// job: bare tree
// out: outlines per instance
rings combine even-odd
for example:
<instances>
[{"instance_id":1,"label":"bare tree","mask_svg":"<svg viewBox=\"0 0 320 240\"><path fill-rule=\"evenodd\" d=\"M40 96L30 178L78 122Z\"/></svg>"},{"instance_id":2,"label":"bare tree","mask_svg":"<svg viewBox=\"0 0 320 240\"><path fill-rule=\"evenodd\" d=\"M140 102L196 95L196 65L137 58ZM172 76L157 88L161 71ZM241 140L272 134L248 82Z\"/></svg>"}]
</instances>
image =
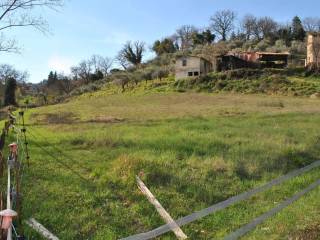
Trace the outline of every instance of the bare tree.
<instances>
[{"instance_id":1,"label":"bare tree","mask_svg":"<svg viewBox=\"0 0 320 240\"><path fill-rule=\"evenodd\" d=\"M3 85L9 78L14 78L16 81L21 83L25 82L28 77L28 73L26 72L22 72L17 70L12 66L7 64L4 64L0 65L0 81Z\"/></svg>"},{"instance_id":2,"label":"bare tree","mask_svg":"<svg viewBox=\"0 0 320 240\"><path fill-rule=\"evenodd\" d=\"M109 70L111 69L113 62L113 60L107 57L103 57L99 55L94 55L91 57L91 61L93 66L95 70L95 72L100 71L106 76L109 74Z\"/></svg>"},{"instance_id":3,"label":"bare tree","mask_svg":"<svg viewBox=\"0 0 320 240\"><path fill-rule=\"evenodd\" d=\"M320 18L316 17L308 17L303 19L303 25L306 31L311 32L315 32L320 31Z\"/></svg>"},{"instance_id":4,"label":"bare tree","mask_svg":"<svg viewBox=\"0 0 320 240\"><path fill-rule=\"evenodd\" d=\"M97 55L92 55L89 61L94 70L94 72L97 72L99 69L99 60L101 56Z\"/></svg>"},{"instance_id":5,"label":"bare tree","mask_svg":"<svg viewBox=\"0 0 320 240\"><path fill-rule=\"evenodd\" d=\"M180 49L183 50L189 49L192 45L192 36L199 31L198 30L196 27L195 27L191 25L184 25L177 29L176 32L175 37L180 44Z\"/></svg>"},{"instance_id":6,"label":"bare tree","mask_svg":"<svg viewBox=\"0 0 320 240\"><path fill-rule=\"evenodd\" d=\"M64 0L0 0L0 51L11 52L15 52L19 51L16 40L7 38L5 33L10 29L14 28L25 27L33 27L42 32L46 32L48 30L47 23L41 16L36 15L34 10L45 7L53 9L62 6Z\"/></svg>"},{"instance_id":7,"label":"bare tree","mask_svg":"<svg viewBox=\"0 0 320 240\"><path fill-rule=\"evenodd\" d=\"M249 40L253 37L257 37L257 35L259 36L257 23L258 21L256 17L252 15L247 15L242 19L241 26L242 28L247 40Z\"/></svg>"},{"instance_id":8,"label":"bare tree","mask_svg":"<svg viewBox=\"0 0 320 240\"><path fill-rule=\"evenodd\" d=\"M119 63L123 68L123 69L127 70L130 64L128 62L122 49L117 55L115 59L117 63Z\"/></svg>"},{"instance_id":9,"label":"bare tree","mask_svg":"<svg viewBox=\"0 0 320 240\"><path fill-rule=\"evenodd\" d=\"M58 78L59 82L58 80L59 85L58 87L59 91L64 93L66 94L70 94L74 87L74 84L73 84L71 79L69 77L62 75L64 74L59 74Z\"/></svg>"},{"instance_id":10,"label":"bare tree","mask_svg":"<svg viewBox=\"0 0 320 240\"><path fill-rule=\"evenodd\" d=\"M236 13L230 10L223 10L217 12L210 18L211 22L211 27L213 31L221 37L221 40L226 41L227 39L228 34L234 30L234 22L236 18Z\"/></svg>"},{"instance_id":11,"label":"bare tree","mask_svg":"<svg viewBox=\"0 0 320 240\"><path fill-rule=\"evenodd\" d=\"M90 77L92 73L92 63L89 59L88 61L84 60L80 62L78 66L74 67L71 68L71 71L74 76L74 79L77 80L81 80L83 84L88 84L90 81Z\"/></svg>"},{"instance_id":12,"label":"bare tree","mask_svg":"<svg viewBox=\"0 0 320 240\"><path fill-rule=\"evenodd\" d=\"M134 66L138 66L142 63L142 59L145 51L146 51L145 47L145 43L138 41L137 41L133 43L129 41L124 45L122 49L118 54L117 58L116 58L121 65L122 65L126 70L128 66L132 65Z\"/></svg>"},{"instance_id":13,"label":"bare tree","mask_svg":"<svg viewBox=\"0 0 320 240\"><path fill-rule=\"evenodd\" d=\"M106 57L102 57L101 59L100 57L99 65L101 70L105 76L109 75L110 70L113 64L113 59Z\"/></svg>"},{"instance_id":14,"label":"bare tree","mask_svg":"<svg viewBox=\"0 0 320 240\"><path fill-rule=\"evenodd\" d=\"M272 37L276 32L278 29L278 23L273 20L272 18L268 17L263 17L258 20L257 24L259 32L259 39L264 38Z\"/></svg>"}]
</instances>

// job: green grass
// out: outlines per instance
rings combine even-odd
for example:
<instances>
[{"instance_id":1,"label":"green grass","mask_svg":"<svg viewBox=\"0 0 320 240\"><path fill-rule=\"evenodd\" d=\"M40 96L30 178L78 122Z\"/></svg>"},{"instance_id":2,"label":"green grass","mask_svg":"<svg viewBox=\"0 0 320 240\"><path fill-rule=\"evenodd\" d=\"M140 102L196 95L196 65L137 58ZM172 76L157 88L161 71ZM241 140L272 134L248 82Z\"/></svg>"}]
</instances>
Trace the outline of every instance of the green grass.
<instances>
[{"instance_id":1,"label":"green grass","mask_svg":"<svg viewBox=\"0 0 320 240\"><path fill-rule=\"evenodd\" d=\"M319 100L304 98L278 97L259 95L180 93L146 93L142 91L117 94L104 90L72 99L67 103L28 110L27 117L31 155L31 164L24 174L23 185L24 198L23 213L25 217L34 217L62 239L115 239L150 230L163 224L162 220L135 185L135 175L140 174L145 183L174 218L179 218L262 184L294 169L307 165L320 157L320 115ZM318 179L320 173L317 169L247 200L181 228L192 239L218 239L235 230ZM319 205L320 189L318 188L247 235L243 239L285 239L302 235L314 228L319 238ZM40 150L35 144L41 144L81 176L76 175ZM27 227L27 234L35 239L40 237ZM158 239L176 239L171 232ZM62 156L55 148L62 149L69 157Z\"/></svg>"}]
</instances>

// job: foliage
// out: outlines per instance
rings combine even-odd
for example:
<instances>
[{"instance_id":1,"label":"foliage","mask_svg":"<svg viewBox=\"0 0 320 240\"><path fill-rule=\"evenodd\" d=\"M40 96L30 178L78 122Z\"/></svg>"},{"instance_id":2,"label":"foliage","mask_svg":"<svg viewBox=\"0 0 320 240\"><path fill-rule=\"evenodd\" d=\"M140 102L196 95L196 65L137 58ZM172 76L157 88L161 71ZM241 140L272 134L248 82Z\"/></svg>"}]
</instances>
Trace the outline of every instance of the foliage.
<instances>
[{"instance_id":1,"label":"foliage","mask_svg":"<svg viewBox=\"0 0 320 240\"><path fill-rule=\"evenodd\" d=\"M207 30L206 30L202 32L194 32L192 35L192 40L193 46L200 45L209 45L213 43L216 37L208 28Z\"/></svg>"},{"instance_id":2,"label":"foliage","mask_svg":"<svg viewBox=\"0 0 320 240\"><path fill-rule=\"evenodd\" d=\"M145 43L137 41L133 43L129 41L124 45L122 49L118 54L117 59L120 64L121 64L126 70L131 63L134 66L139 66L142 62L143 55L146 49L145 48Z\"/></svg>"},{"instance_id":3,"label":"foliage","mask_svg":"<svg viewBox=\"0 0 320 240\"><path fill-rule=\"evenodd\" d=\"M320 92L320 81L296 80L303 78L304 69L265 69L261 70L257 69L238 69L219 73L211 73L205 77L178 80L174 84L175 89L180 92L192 89L196 89L200 91L213 92L228 92L251 93L275 94L280 95L305 96L311 96L312 94Z\"/></svg>"},{"instance_id":4,"label":"foliage","mask_svg":"<svg viewBox=\"0 0 320 240\"><path fill-rule=\"evenodd\" d=\"M15 92L17 87L17 83L15 79L11 77L9 78L8 78L5 85L4 102L4 106L12 105L16 105L16 103Z\"/></svg>"},{"instance_id":5,"label":"foliage","mask_svg":"<svg viewBox=\"0 0 320 240\"><path fill-rule=\"evenodd\" d=\"M165 38L165 39L161 41L157 40L154 44L152 48L153 51L159 56L166 53L173 53L177 51L178 50L174 44L173 40L169 39L170 38Z\"/></svg>"},{"instance_id":6,"label":"foliage","mask_svg":"<svg viewBox=\"0 0 320 240\"><path fill-rule=\"evenodd\" d=\"M292 24L292 37L294 40L303 41L306 35L306 33L303 26L301 21L299 17L297 16L296 15L293 19Z\"/></svg>"},{"instance_id":7,"label":"foliage","mask_svg":"<svg viewBox=\"0 0 320 240\"><path fill-rule=\"evenodd\" d=\"M121 86L122 90L123 93L125 90L125 86L129 86L128 85L130 81L130 73L121 72L119 73L118 73L112 76L113 80L113 83L117 85Z\"/></svg>"}]
</instances>

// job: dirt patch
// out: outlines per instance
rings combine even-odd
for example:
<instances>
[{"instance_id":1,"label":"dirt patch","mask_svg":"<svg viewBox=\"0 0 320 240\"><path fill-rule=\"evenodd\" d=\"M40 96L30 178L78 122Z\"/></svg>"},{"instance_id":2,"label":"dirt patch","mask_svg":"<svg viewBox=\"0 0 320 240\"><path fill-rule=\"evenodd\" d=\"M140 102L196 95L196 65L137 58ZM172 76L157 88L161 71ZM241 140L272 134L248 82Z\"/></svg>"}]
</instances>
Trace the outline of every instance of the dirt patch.
<instances>
[{"instance_id":1,"label":"dirt patch","mask_svg":"<svg viewBox=\"0 0 320 240\"><path fill-rule=\"evenodd\" d=\"M231 117L236 116L240 116L247 115L245 114L247 113L236 110L228 109L230 110L224 109L223 109L219 111L219 115L222 116Z\"/></svg>"},{"instance_id":2,"label":"dirt patch","mask_svg":"<svg viewBox=\"0 0 320 240\"><path fill-rule=\"evenodd\" d=\"M73 123L79 120L80 119L73 114L74 113L62 112L64 113L60 113L52 114L54 113L40 114L32 114L31 118L36 122L39 124L66 124Z\"/></svg>"},{"instance_id":3,"label":"dirt patch","mask_svg":"<svg viewBox=\"0 0 320 240\"><path fill-rule=\"evenodd\" d=\"M293 234L289 239L292 240L316 240L320 239L320 224L316 224L308 227L302 230L300 230Z\"/></svg>"},{"instance_id":4,"label":"dirt patch","mask_svg":"<svg viewBox=\"0 0 320 240\"><path fill-rule=\"evenodd\" d=\"M112 117L108 116L99 116L97 117L96 117L92 119L88 120L88 122L97 123L119 123L125 121L125 119Z\"/></svg>"}]
</instances>

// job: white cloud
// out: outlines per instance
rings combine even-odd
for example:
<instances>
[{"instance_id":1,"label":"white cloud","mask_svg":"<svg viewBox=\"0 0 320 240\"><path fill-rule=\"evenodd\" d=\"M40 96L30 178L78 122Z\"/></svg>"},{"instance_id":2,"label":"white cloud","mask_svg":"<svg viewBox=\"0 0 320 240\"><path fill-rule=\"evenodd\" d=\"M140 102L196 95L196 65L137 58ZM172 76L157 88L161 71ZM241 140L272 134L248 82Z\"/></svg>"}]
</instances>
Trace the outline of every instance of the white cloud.
<instances>
[{"instance_id":1,"label":"white cloud","mask_svg":"<svg viewBox=\"0 0 320 240\"><path fill-rule=\"evenodd\" d=\"M50 57L48 61L48 65L49 69L54 71L61 72L65 73L66 74L70 73L70 69L73 64L72 58L71 60L70 58L63 56L55 55L51 57Z\"/></svg>"}]
</instances>

